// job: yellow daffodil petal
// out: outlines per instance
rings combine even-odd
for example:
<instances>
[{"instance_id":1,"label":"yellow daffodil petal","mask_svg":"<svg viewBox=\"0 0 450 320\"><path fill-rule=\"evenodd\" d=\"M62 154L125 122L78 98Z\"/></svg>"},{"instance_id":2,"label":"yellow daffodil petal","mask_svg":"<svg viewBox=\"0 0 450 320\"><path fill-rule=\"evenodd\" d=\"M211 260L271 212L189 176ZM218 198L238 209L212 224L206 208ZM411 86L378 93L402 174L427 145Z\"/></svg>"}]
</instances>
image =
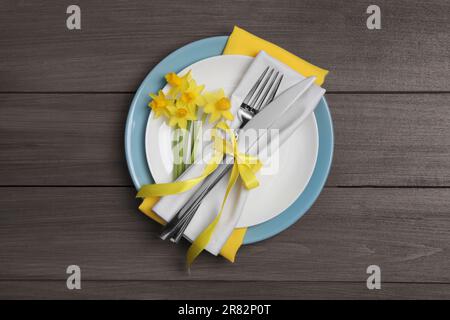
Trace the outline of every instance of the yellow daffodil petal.
<instances>
[{"instance_id":1,"label":"yellow daffodil petal","mask_svg":"<svg viewBox=\"0 0 450 320\"><path fill-rule=\"evenodd\" d=\"M214 112L215 113L211 113L209 120L210 123L213 123L217 121L220 117L221 116L220 113Z\"/></svg>"},{"instance_id":2,"label":"yellow daffodil petal","mask_svg":"<svg viewBox=\"0 0 450 320\"><path fill-rule=\"evenodd\" d=\"M217 110L225 111L230 109L231 105L229 99L224 97L218 100L215 105Z\"/></svg>"},{"instance_id":3,"label":"yellow daffodil petal","mask_svg":"<svg viewBox=\"0 0 450 320\"><path fill-rule=\"evenodd\" d=\"M182 78L178 76L178 75L173 72L169 73L165 76L166 81L172 86L177 87L179 87L180 86L182 82Z\"/></svg>"},{"instance_id":4,"label":"yellow daffodil petal","mask_svg":"<svg viewBox=\"0 0 450 320\"><path fill-rule=\"evenodd\" d=\"M203 109L205 113L211 113L214 109L214 104L210 103L208 104L206 104Z\"/></svg>"},{"instance_id":5,"label":"yellow daffodil petal","mask_svg":"<svg viewBox=\"0 0 450 320\"><path fill-rule=\"evenodd\" d=\"M205 100L204 112L210 115L209 122L212 123L218 120L223 117L228 120L233 120L233 116L230 111L231 107L231 103L228 97L226 97L223 88L214 92L208 92L203 95L203 99Z\"/></svg>"},{"instance_id":6,"label":"yellow daffodil petal","mask_svg":"<svg viewBox=\"0 0 450 320\"><path fill-rule=\"evenodd\" d=\"M154 113L156 118L160 117L163 113L163 115L167 115L168 113L168 109L171 104L173 104L173 101L169 99L168 98L160 89L158 93L159 94L149 94L149 95L152 99L148 104L148 105L152 110Z\"/></svg>"},{"instance_id":7,"label":"yellow daffodil petal","mask_svg":"<svg viewBox=\"0 0 450 320\"><path fill-rule=\"evenodd\" d=\"M186 118L182 118L178 120L178 124L180 128L185 129L186 129L187 125L187 120Z\"/></svg>"},{"instance_id":8,"label":"yellow daffodil petal","mask_svg":"<svg viewBox=\"0 0 450 320\"><path fill-rule=\"evenodd\" d=\"M222 113L222 116L228 120L232 121L234 118L233 114L229 111L226 111Z\"/></svg>"},{"instance_id":9,"label":"yellow daffodil petal","mask_svg":"<svg viewBox=\"0 0 450 320\"><path fill-rule=\"evenodd\" d=\"M171 117L169 120L169 126L174 127L178 124L178 118L174 117Z\"/></svg>"}]
</instances>

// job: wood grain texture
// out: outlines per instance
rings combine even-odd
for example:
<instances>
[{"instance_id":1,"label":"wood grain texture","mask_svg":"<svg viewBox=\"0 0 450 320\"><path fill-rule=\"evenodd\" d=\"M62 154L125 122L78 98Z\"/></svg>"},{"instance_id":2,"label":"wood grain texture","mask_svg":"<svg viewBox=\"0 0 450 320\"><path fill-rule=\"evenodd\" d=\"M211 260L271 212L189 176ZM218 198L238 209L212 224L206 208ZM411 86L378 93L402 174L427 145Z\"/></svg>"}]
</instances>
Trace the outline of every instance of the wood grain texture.
<instances>
[{"instance_id":1,"label":"wood grain texture","mask_svg":"<svg viewBox=\"0 0 450 320\"><path fill-rule=\"evenodd\" d=\"M208 254L201 255L189 276L185 271L183 259L187 248L187 241L177 246L159 239L160 226L137 211L133 188L74 188L0 188L0 280L33 280L65 279L67 266L73 264L81 266L84 280L168 280L323 281L366 281L366 267L375 264L381 266L383 282L450 282L450 218L448 209L450 204L450 189L426 189L340 188L326 188L308 214L287 230L273 238L241 249L235 265Z\"/></svg>"},{"instance_id":2,"label":"wood grain texture","mask_svg":"<svg viewBox=\"0 0 450 320\"><path fill-rule=\"evenodd\" d=\"M132 94L1 94L0 99L0 185L106 185L131 186L131 182L125 162L123 137L125 122ZM450 94L327 94L332 115L335 135L335 150L332 169L327 186L450 186Z\"/></svg>"},{"instance_id":3,"label":"wood grain texture","mask_svg":"<svg viewBox=\"0 0 450 320\"><path fill-rule=\"evenodd\" d=\"M82 11L82 31L68 31L65 25L67 4L60 1L24 1L2 0L0 8L0 299L166 299L170 298L215 299L401 299L450 299L450 72L449 57L450 3L445 0L422 1L418 0L376 1L381 10L382 30L370 31L366 27L368 1L284 0L183 1L177 0L77 1ZM326 84L335 133L335 149L332 169L325 189L308 214L293 226L272 239L242 248L235 265L206 254L198 259L190 276L185 272L183 258L188 246L186 242L176 246L158 239L160 227L139 212L124 158L124 125L132 96L145 75L166 55L185 44L206 37L229 34L234 24L238 25L330 71ZM77 263L82 269L82 291L68 291L65 286L66 266ZM378 264L382 272L382 291L366 290L367 265Z\"/></svg>"},{"instance_id":4,"label":"wood grain texture","mask_svg":"<svg viewBox=\"0 0 450 320\"><path fill-rule=\"evenodd\" d=\"M383 186L450 186L450 94L434 95L411 94L401 95L372 94L368 95L327 95L332 115L335 137L335 151L331 173L328 184L342 186L362 186L366 185Z\"/></svg>"},{"instance_id":5,"label":"wood grain texture","mask_svg":"<svg viewBox=\"0 0 450 320\"><path fill-rule=\"evenodd\" d=\"M0 163L0 179L2 185L131 185L125 160L124 147L124 134L126 117L131 99L131 95L115 94L88 95L84 94L55 95L41 94L36 95L24 94L0 95Z\"/></svg>"},{"instance_id":6,"label":"wood grain texture","mask_svg":"<svg viewBox=\"0 0 450 320\"><path fill-rule=\"evenodd\" d=\"M326 86L328 90L341 91L413 91L450 91L448 50L450 21L448 14L450 6L447 0L435 0L430 2L405 0L397 1L380 0L376 3L382 8L382 29L374 31L366 29L368 1L285 0L277 1L218 1L198 0L190 1L158 0L110 1L107 6L103 1L81 0L76 3L82 8L82 31L68 31L65 25L67 3L59 1L23 1L5 0L0 3L0 28L3 32L0 41L0 91L134 91L148 71L166 55L182 45L205 37L230 34L233 25L238 25L310 61L331 71Z\"/></svg>"},{"instance_id":7,"label":"wood grain texture","mask_svg":"<svg viewBox=\"0 0 450 320\"><path fill-rule=\"evenodd\" d=\"M365 283L333 282L299 282L291 281L287 282L253 281L135 281L83 281L81 290L68 290L65 281L0 281L0 299L189 299L200 300L221 299L226 300L249 299L268 299L272 300L291 299L424 299L450 299L450 284L421 284L383 283L381 290L368 290Z\"/></svg>"}]
</instances>

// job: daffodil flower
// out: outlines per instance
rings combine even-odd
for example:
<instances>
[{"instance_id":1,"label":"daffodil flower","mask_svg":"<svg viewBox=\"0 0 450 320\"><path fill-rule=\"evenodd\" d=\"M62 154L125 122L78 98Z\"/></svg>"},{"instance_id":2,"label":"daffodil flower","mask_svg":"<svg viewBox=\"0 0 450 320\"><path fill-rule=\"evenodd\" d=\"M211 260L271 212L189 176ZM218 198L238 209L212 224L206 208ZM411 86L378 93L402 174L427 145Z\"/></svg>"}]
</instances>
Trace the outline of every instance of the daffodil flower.
<instances>
[{"instance_id":1,"label":"daffodil flower","mask_svg":"<svg viewBox=\"0 0 450 320\"><path fill-rule=\"evenodd\" d=\"M173 72L166 74L165 78L167 82L171 87L169 90L169 94L173 97L177 97L180 93L186 90L189 84L189 81L192 81L191 71L190 71L184 75L180 77L175 73Z\"/></svg>"},{"instance_id":2,"label":"daffodil flower","mask_svg":"<svg viewBox=\"0 0 450 320\"><path fill-rule=\"evenodd\" d=\"M206 93L203 95L205 100L205 105L203 110L206 114L210 114L209 121L211 123L215 122L221 118L224 118L231 121L234 118L231 112L230 113L231 105L230 100L226 96L222 88L219 91Z\"/></svg>"},{"instance_id":3,"label":"daffodil flower","mask_svg":"<svg viewBox=\"0 0 450 320\"><path fill-rule=\"evenodd\" d=\"M204 85L196 85L198 84L194 80L190 80L186 89L181 93L180 98L176 102L181 104L179 105L184 105L187 107L194 113L196 112L196 107L204 105L205 100L204 99L201 93L204 89Z\"/></svg>"},{"instance_id":4,"label":"daffodil flower","mask_svg":"<svg viewBox=\"0 0 450 320\"><path fill-rule=\"evenodd\" d=\"M178 102L175 106L168 106L168 109L170 113L169 124L170 126L175 127L177 124L179 128L186 129L188 121L197 119L195 112L190 108L186 105Z\"/></svg>"},{"instance_id":5,"label":"daffodil flower","mask_svg":"<svg viewBox=\"0 0 450 320\"><path fill-rule=\"evenodd\" d=\"M153 94L149 94L149 95L152 99L152 100L148 105L152 110L155 114L156 119L162 115L169 117L169 113L168 108L171 105L173 105L173 101L167 98L164 93L160 90L159 89L158 95Z\"/></svg>"},{"instance_id":6,"label":"daffodil flower","mask_svg":"<svg viewBox=\"0 0 450 320\"><path fill-rule=\"evenodd\" d=\"M150 94L152 101L148 104L157 119L162 115L166 118L169 125L175 129L179 128L185 130L174 130L174 135L172 143L172 147L174 154L174 159L179 158L183 160L181 163L174 163L173 173L175 179L185 170L187 157L190 157L191 161L195 162L196 149L197 141L200 134L199 123L194 122L198 118L197 111L198 107L205 107L205 112L201 112L202 116L202 123L209 113L210 122L215 122L221 118L232 120L233 116L230 111L231 108L230 101L225 95L223 89L213 93L204 93L205 85L198 85L196 81L192 78L191 71L181 76L173 72L164 75L170 89L165 93L160 90L157 94ZM173 146L180 146L181 148L176 148ZM188 150L191 150L189 155Z\"/></svg>"}]
</instances>

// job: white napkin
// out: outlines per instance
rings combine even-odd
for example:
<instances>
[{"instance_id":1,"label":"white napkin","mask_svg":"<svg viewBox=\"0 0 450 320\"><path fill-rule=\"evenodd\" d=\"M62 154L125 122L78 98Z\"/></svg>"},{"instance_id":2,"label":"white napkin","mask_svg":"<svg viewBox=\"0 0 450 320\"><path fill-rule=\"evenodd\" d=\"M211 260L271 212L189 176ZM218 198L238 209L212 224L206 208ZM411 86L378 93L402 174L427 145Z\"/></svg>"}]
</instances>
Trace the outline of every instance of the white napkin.
<instances>
[{"instance_id":1,"label":"white napkin","mask_svg":"<svg viewBox=\"0 0 450 320\"><path fill-rule=\"evenodd\" d=\"M261 51L254 60L244 75L242 79L230 98L232 111L235 115L245 97L266 67L270 66L283 73L283 79L278 91L278 95L282 92L301 81L305 78L284 64ZM284 143L314 109L326 91L314 83L300 98L296 100L295 104L281 116L273 122L271 129L279 129L279 146ZM246 190L238 180L229 197L230 198L236 197L239 201L227 201L221 218L211 238L206 250L215 255L219 253L221 249L237 224L242 213L248 194L252 190ZM226 175L211 191L202 202L201 208L194 217L183 235L192 241L210 224L220 209L228 181L229 175ZM194 188L181 194L164 197L153 207L153 211L167 221L171 220L179 210L187 201L197 188ZM184 180L196 177L201 174L208 159L210 147L206 147L202 162L192 164L177 180ZM237 129L240 125L240 121L236 115L230 127ZM256 147L251 150L246 150L246 153L255 154ZM264 112L259 115L264 117Z\"/></svg>"}]
</instances>

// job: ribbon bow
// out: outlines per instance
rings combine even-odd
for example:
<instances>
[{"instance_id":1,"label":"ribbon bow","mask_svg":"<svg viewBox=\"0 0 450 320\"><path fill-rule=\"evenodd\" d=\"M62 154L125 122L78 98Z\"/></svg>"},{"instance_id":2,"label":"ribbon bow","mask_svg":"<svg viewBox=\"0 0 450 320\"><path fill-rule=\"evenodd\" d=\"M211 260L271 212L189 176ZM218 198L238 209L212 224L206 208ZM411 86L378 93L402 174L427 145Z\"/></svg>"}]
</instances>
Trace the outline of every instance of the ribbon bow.
<instances>
[{"instance_id":1,"label":"ribbon bow","mask_svg":"<svg viewBox=\"0 0 450 320\"><path fill-rule=\"evenodd\" d=\"M190 190L203 180L216 169L223 158L225 154L233 156L234 160L232 169L220 210L215 218L200 234L193 242L188 250L186 259L188 267L192 264L197 257L207 246L221 217L225 204L230 192L240 176L246 189L253 189L259 185L255 173L262 168L262 164L258 158L239 152L236 137L226 123L220 122L212 132L212 137L214 141L214 154L200 176L187 180L168 183L144 185L138 192L137 197L142 198L147 198L178 194ZM217 129L220 129L229 135L230 141L225 140L218 134Z\"/></svg>"}]
</instances>

